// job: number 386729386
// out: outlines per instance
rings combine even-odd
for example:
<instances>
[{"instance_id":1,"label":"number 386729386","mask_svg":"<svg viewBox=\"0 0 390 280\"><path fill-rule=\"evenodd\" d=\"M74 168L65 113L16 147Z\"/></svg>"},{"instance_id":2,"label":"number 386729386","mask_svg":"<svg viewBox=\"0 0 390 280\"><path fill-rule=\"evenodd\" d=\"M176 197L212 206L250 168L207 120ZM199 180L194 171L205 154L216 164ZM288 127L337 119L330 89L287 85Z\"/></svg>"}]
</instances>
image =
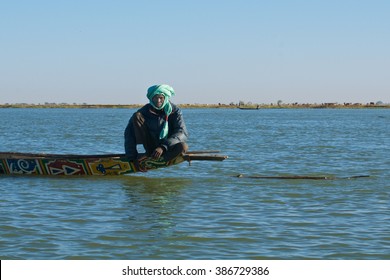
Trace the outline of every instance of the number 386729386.
<instances>
[{"instance_id":1,"label":"number 386729386","mask_svg":"<svg viewBox=\"0 0 390 280\"><path fill-rule=\"evenodd\" d=\"M215 274L218 275L265 275L263 276L269 275L269 272L268 267L216 267L216 271Z\"/></svg>"}]
</instances>

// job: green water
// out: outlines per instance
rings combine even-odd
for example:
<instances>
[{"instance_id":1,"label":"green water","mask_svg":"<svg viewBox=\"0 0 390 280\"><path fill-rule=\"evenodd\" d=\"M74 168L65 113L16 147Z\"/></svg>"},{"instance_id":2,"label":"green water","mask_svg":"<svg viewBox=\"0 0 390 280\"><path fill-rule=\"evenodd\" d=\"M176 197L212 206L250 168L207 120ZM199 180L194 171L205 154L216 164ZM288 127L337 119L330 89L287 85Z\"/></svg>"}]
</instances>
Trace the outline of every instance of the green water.
<instances>
[{"instance_id":1,"label":"green water","mask_svg":"<svg viewBox=\"0 0 390 280\"><path fill-rule=\"evenodd\" d=\"M390 259L390 144L390 110L374 109L343 110L321 109L260 110L246 111L231 109L185 109L184 115L190 134L189 145L192 150L219 149L230 158L223 162L192 162L191 167L187 163L134 176L102 177L0 177L0 259L307 259ZM97 154L123 152L123 131L133 110L121 109L0 109L1 151ZM343 177L365 175L370 177L355 179L315 180L283 180L236 178L236 174L274 176L297 175Z\"/></svg>"}]
</instances>

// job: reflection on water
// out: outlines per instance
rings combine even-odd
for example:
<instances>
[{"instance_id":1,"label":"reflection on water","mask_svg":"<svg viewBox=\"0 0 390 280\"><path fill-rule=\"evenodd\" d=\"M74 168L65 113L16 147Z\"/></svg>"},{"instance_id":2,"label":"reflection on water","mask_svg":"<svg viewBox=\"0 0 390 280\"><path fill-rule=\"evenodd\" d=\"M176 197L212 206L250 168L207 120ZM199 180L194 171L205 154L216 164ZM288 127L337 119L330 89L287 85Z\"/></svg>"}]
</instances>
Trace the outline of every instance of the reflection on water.
<instances>
[{"instance_id":1,"label":"reflection on water","mask_svg":"<svg viewBox=\"0 0 390 280\"><path fill-rule=\"evenodd\" d=\"M181 212L179 199L182 193L182 189L192 182L189 181L173 179L157 179L141 178L141 177L134 180L124 182L124 190L127 197L126 204L129 210L129 220L131 225L138 230L150 230L149 235L154 235L155 239L159 237L159 235L173 227L175 219L172 217Z\"/></svg>"}]
</instances>

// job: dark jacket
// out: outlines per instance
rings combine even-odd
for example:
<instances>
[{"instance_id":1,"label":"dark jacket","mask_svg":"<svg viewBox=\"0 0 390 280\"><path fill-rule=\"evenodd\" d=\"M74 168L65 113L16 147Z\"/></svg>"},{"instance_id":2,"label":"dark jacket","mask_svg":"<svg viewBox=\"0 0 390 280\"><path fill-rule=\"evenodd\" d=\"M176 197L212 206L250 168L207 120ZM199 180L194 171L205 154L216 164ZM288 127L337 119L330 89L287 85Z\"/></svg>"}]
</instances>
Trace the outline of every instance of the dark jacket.
<instances>
[{"instance_id":1,"label":"dark jacket","mask_svg":"<svg viewBox=\"0 0 390 280\"><path fill-rule=\"evenodd\" d=\"M175 105L171 103L172 107L172 112L168 118L168 125L169 129L167 138L159 140L159 136L165 121L165 114L163 110L156 110L149 104L147 104L137 111L143 115L145 119L145 123L149 130L150 134L157 146L162 146L165 150L169 150L173 146L181 142L187 142L188 134L183 118L181 109ZM132 159L136 159L138 154L136 147L137 143L136 142L133 125L133 115L130 119L124 133L125 143L124 142L126 155Z\"/></svg>"}]
</instances>

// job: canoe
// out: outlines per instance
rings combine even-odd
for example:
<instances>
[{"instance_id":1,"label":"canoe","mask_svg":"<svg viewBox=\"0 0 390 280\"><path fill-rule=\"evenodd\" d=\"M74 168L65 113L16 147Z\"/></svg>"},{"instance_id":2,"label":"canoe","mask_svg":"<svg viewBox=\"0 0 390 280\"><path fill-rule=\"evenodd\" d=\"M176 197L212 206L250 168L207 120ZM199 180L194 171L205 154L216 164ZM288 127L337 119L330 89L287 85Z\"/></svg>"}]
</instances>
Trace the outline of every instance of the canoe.
<instances>
[{"instance_id":1,"label":"canoe","mask_svg":"<svg viewBox=\"0 0 390 280\"><path fill-rule=\"evenodd\" d=\"M259 107L238 107L238 109L243 110L259 110Z\"/></svg>"},{"instance_id":2,"label":"canoe","mask_svg":"<svg viewBox=\"0 0 390 280\"><path fill-rule=\"evenodd\" d=\"M132 161L127 158L125 154L111 154L89 155L63 154L48 154L18 153L0 152L0 176L3 175L121 175L139 172ZM219 151L194 151L179 156L167 162L162 158L156 160L149 157L142 157L139 164L142 169L147 171L170 166L178 164L186 161L190 162L194 160L213 161L221 161L227 158L227 156L217 154Z\"/></svg>"}]
</instances>

